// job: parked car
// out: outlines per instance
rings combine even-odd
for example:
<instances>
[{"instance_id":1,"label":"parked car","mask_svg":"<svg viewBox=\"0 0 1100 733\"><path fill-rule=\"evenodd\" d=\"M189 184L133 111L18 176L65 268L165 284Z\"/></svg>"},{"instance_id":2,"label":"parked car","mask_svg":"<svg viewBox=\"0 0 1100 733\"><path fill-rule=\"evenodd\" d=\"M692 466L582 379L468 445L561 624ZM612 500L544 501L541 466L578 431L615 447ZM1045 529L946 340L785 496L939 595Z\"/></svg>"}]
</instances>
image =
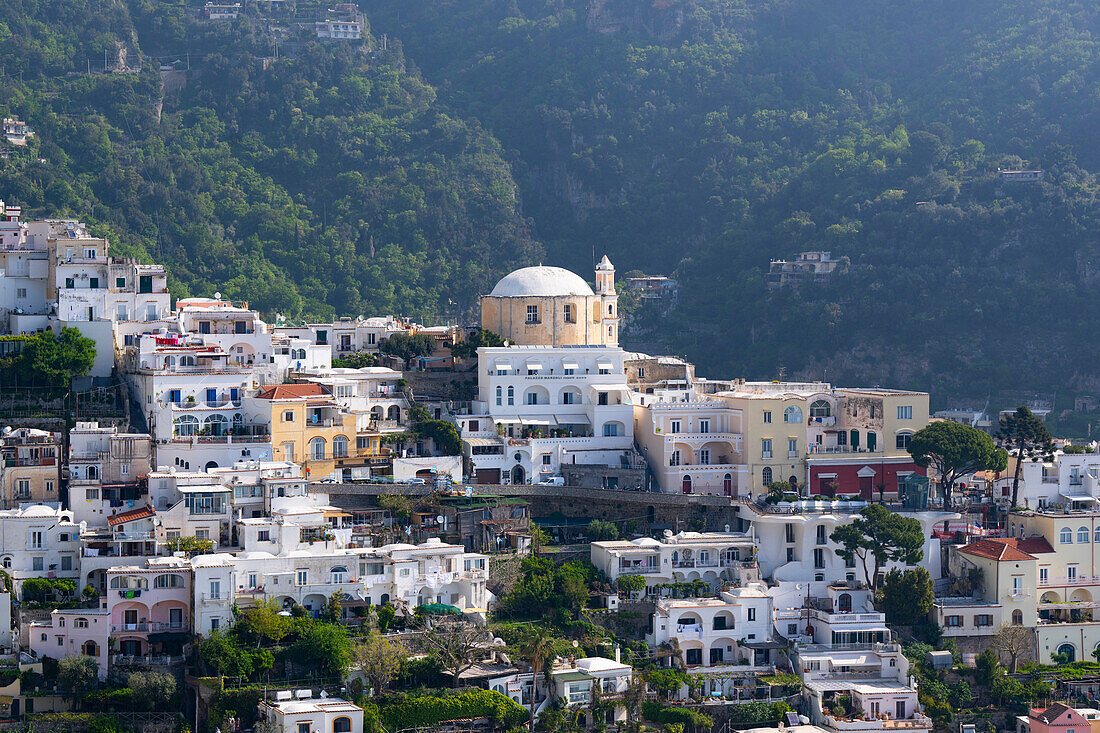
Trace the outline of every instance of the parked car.
<instances>
[{"instance_id":1,"label":"parked car","mask_svg":"<svg viewBox=\"0 0 1100 733\"><path fill-rule=\"evenodd\" d=\"M538 482L539 485L560 486L564 486L565 484L564 477L558 476L552 476L544 479Z\"/></svg>"}]
</instances>

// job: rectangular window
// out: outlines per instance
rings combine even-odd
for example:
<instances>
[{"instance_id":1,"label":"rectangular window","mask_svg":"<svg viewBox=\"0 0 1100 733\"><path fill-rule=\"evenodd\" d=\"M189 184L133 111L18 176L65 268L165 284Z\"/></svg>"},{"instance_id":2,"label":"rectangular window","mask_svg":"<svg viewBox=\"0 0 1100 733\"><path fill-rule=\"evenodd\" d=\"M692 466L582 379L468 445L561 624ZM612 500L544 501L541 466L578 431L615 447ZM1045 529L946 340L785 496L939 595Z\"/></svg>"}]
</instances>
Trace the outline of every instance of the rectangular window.
<instances>
[{"instance_id":1,"label":"rectangular window","mask_svg":"<svg viewBox=\"0 0 1100 733\"><path fill-rule=\"evenodd\" d=\"M1067 581L1071 582L1075 582L1077 578L1077 566L1071 565L1067 567ZM1015 595L1020 590L1022 579L1014 577L1013 580L1013 589Z\"/></svg>"},{"instance_id":2,"label":"rectangular window","mask_svg":"<svg viewBox=\"0 0 1100 733\"><path fill-rule=\"evenodd\" d=\"M17 288L17 298L25 299L27 296L27 288Z\"/></svg>"},{"instance_id":3,"label":"rectangular window","mask_svg":"<svg viewBox=\"0 0 1100 733\"><path fill-rule=\"evenodd\" d=\"M824 550L820 548L815 548L813 553L814 557L814 565L815 569L824 569L825 565Z\"/></svg>"},{"instance_id":4,"label":"rectangular window","mask_svg":"<svg viewBox=\"0 0 1100 733\"><path fill-rule=\"evenodd\" d=\"M99 499L99 488L90 488L86 490L86 501L94 501Z\"/></svg>"},{"instance_id":5,"label":"rectangular window","mask_svg":"<svg viewBox=\"0 0 1100 733\"><path fill-rule=\"evenodd\" d=\"M788 438L788 458L798 458L798 442L797 438Z\"/></svg>"},{"instance_id":6,"label":"rectangular window","mask_svg":"<svg viewBox=\"0 0 1100 733\"><path fill-rule=\"evenodd\" d=\"M89 279L89 289L99 289L99 278L94 277Z\"/></svg>"},{"instance_id":7,"label":"rectangular window","mask_svg":"<svg viewBox=\"0 0 1100 733\"><path fill-rule=\"evenodd\" d=\"M794 561L794 548L789 546L786 550L786 562L790 563Z\"/></svg>"},{"instance_id":8,"label":"rectangular window","mask_svg":"<svg viewBox=\"0 0 1100 733\"><path fill-rule=\"evenodd\" d=\"M761 442L762 449L761 452L761 457L766 460L772 458L772 439L762 439Z\"/></svg>"},{"instance_id":9,"label":"rectangular window","mask_svg":"<svg viewBox=\"0 0 1100 733\"><path fill-rule=\"evenodd\" d=\"M61 571L70 571L73 569L72 564L73 557L69 555L65 555L61 557Z\"/></svg>"},{"instance_id":10,"label":"rectangular window","mask_svg":"<svg viewBox=\"0 0 1100 733\"><path fill-rule=\"evenodd\" d=\"M791 543L795 542L795 538L794 525L788 522L785 526L785 539L787 543Z\"/></svg>"},{"instance_id":11,"label":"rectangular window","mask_svg":"<svg viewBox=\"0 0 1100 733\"><path fill-rule=\"evenodd\" d=\"M906 406L899 405L897 408L897 420L911 420L913 416L912 406Z\"/></svg>"},{"instance_id":12,"label":"rectangular window","mask_svg":"<svg viewBox=\"0 0 1100 733\"><path fill-rule=\"evenodd\" d=\"M772 423L772 411L763 411L763 423L768 424Z\"/></svg>"},{"instance_id":13,"label":"rectangular window","mask_svg":"<svg viewBox=\"0 0 1100 733\"><path fill-rule=\"evenodd\" d=\"M756 609L750 606L747 610L747 621L756 621Z\"/></svg>"},{"instance_id":14,"label":"rectangular window","mask_svg":"<svg viewBox=\"0 0 1100 733\"><path fill-rule=\"evenodd\" d=\"M566 304L564 307L564 319L566 323L576 323L576 313L575 308L573 304Z\"/></svg>"},{"instance_id":15,"label":"rectangular window","mask_svg":"<svg viewBox=\"0 0 1100 733\"><path fill-rule=\"evenodd\" d=\"M677 466L681 465L681 456L679 450L674 450L671 455L670 460L670 466Z\"/></svg>"},{"instance_id":16,"label":"rectangular window","mask_svg":"<svg viewBox=\"0 0 1100 733\"><path fill-rule=\"evenodd\" d=\"M120 289L125 288L126 284L126 277L116 277L116 288Z\"/></svg>"},{"instance_id":17,"label":"rectangular window","mask_svg":"<svg viewBox=\"0 0 1100 733\"><path fill-rule=\"evenodd\" d=\"M975 615L975 626L980 628L981 627L987 627L992 626L992 615L987 614Z\"/></svg>"},{"instance_id":18,"label":"rectangular window","mask_svg":"<svg viewBox=\"0 0 1100 733\"><path fill-rule=\"evenodd\" d=\"M32 570L38 572L42 572L44 569L44 558L40 556L32 558Z\"/></svg>"},{"instance_id":19,"label":"rectangular window","mask_svg":"<svg viewBox=\"0 0 1100 733\"><path fill-rule=\"evenodd\" d=\"M701 419L699 422L699 428L698 432L701 434L710 434L710 421L707 419Z\"/></svg>"},{"instance_id":20,"label":"rectangular window","mask_svg":"<svg viewBox=\"0 0 1100 733\"><path fill-rule=\"evenodd\" d=\"M270 530L259 530L257 534L257 540L264 542L270 541Z\"/></svg>"},{"instance_id":21,"label":"rectangular window","mask_svg":"<svg viewBox=\"0 0 1100 733\"><path fill-rule=\"evenodd\" d=\"M538 309L538 305L528 305L526 308L526 324L536 324L539 322Z\"/></svg>"},{"instance_id":22,"label":"rectangular window","mask_svg":"<svg viewBox=\"0 0 1100 733\"><path fill-rule=\"evenodd\" d=\"M542 464L545 466L549 466L551 463L551 456L548 454L544 454L542 457Z\"/></svg>"},{"instance_id":23,"label":"rectangular window","mask_svg":"<svg viewBox=\"0 0 1100 733\"><path fill-rule=\"evenodd\" d=\"M826 525L818 525L816 530L817 540L817 545L822 545L826 544L827 540L826 533Z\"/></svg>"},{"instance_id":24,"label":"rectangular window","mask_svg":"<svg viewBox=\"0 0 1100 733\"><path fill-rule=\"evenodd\" d=\"M1039 569L1039 585L1048 585L1048 568L1043 567Z\"/></svg>"},{"instance_id":25,"label":"rectangular window","mask_svg":"<svg viewBox=\"0 0 1100 733\"><path fill-rule=\"evenodd\" d=\"M675 434L680 433L681 427L681 422L678 420L672 420L670 423L670 433Z\"/></svg>"},{"instance_id":26,"label":"rectangular window","mask_svg":"<svg viewBox=\"0 0 1100 733\"><path fill-rule=\"evenodd\" d=\"M308 571L305 569L297 569L297 585L306 585L308 580Z\"/></svg>"},{"instance_id":27,"label":"rectangular window","mask_svg":"<svg viewBox=\"0 0 1100 733\"><path fill-rule=\"evenodd\" d=\"M32 549L42 549L43 545L43 532L39 531L32 531L31 536L31 545Z\"/></svg>"},{"instance_id":28,"label":"rectangular window","mask_svg":"<svg viewBox=\"0 0 1100 733\"><path fill-rule=\"evenodd\" d=\"M65 289L75 289L75 278L65 278Z\"/></svg>"},{"instance_id":29,"label":"rectangular window","mask_svg":"<svg viewBox=\"0 0 1100 733\"><path fill-rule=\"evenodd\" d=\"M700 465L710 465L710 451L707 449L701 449L699 452L699 461Z\"/></svg>"},{"instance_id":30,"label":"rectangular window","mask_svg":"<svg viewBox=\"0 0 1100 733\"><path fill-rule=\"evenodd\" d=\"M84 255L85 259L96 259L97 255L97 250L92 248L85 248Z\"/></svg>"}]
</instances>

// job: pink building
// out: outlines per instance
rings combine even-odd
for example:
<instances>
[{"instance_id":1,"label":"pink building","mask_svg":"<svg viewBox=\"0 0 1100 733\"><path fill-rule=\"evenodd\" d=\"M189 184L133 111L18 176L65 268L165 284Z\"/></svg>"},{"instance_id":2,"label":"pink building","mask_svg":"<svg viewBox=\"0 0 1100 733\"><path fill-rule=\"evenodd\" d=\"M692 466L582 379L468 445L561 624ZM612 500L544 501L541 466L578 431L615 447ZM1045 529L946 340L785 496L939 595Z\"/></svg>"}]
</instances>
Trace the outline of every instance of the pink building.
<instances>
[{"instance_id":1,"label":"pink building","mask_svg":"<svg viewBox=\"0 0 1100 733\"><path fill-rule=\"evenodd\" d=\"M1026 727L1028 733L1087 733L1091 730L1089 721L1077 711L1061 703L1056 703L1047 708L1039 708L1029 709L1026 724L1018 727Z\"/></svg>"},{"instance_id":2,"label":"pink building","mask_svg":"<svg viewBox=\"0 0 1100 733\"><path fill-rule=\"evenodd\" d=\"M105 679L108 671L107 651L110 628L110 617L106 608L93 609L76 609L54 610L48 623L31 622L29 632L30 651L40 660L45 656L57 660L70 656L84 655L93 658L98 664L99 679Z\"/></svg>"},{"instance_id":3,"label":"pink building","mask_svg":"<svg viewBox=\"0 0 1100 733\"><path fill-rule=\"evenodd\" d=\"M176 557L147 558L143 566L118 566L107 569L107 605L116 655L111 659L114 664L139 664L158 657L177 657L182 655L182 647L191 634L191 567L186 560Z\"/></svg>"}]
</instances>

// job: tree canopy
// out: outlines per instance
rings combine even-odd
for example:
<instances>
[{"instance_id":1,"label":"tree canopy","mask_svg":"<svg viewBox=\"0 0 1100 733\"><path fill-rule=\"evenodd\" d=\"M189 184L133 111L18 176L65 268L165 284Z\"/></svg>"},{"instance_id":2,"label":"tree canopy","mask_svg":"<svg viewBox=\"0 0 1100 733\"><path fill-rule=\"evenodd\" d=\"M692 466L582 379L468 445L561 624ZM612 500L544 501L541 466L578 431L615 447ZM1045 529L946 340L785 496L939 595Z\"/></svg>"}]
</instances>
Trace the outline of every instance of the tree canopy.
<instances>
[{"instance_id":1,"label":"tree canopy","mask_svg":"<svg viewBox=\"0 0 1100 733\"><path fill-rule=\"evenodd\" d=\"M934 466L939 477L939 483L945 509L951 508L951 490L959 478L977 471L1003 471L1007 466L1007 453L1002 449L997 448L991 436L977 428L951 421L938 421L930 424L913 434L908 450L917 465L923 467Z\"/></svg>"},{"instance_id":2,"label":"tree canopy","mask_svg":"<svg viewBox=\"0 0 1100 733\"><path fill-rule=\"evenodd\" d=\"M997 437L1002 441L1003 447L1010 451L1014 451L1016 459L1013 474L1011 506L1017 507L1019 482L1022 464L1027 457L1050 457L1053 452L1051 437L1042 420L1038 417L1026 406L1019 406L1016 411L1000 417Z\"/></svg>"},{"instance_id":3,"label":"tree canopy","mask_svg":"<svg viewBox=\"0 0 1100 733\"><path fill-rule=\"evenodd\" d=\"M893 512L879 504L873 504L861 510L860 515L850 523L837 527L830 536L831 540L841 546L836 550L837 555L850 562L860 561L867 586L873 590L879 587L880 570L887 562L898 562L913 566L922 560L924 537L919 520Z\"/></svg>"}]
</instances>

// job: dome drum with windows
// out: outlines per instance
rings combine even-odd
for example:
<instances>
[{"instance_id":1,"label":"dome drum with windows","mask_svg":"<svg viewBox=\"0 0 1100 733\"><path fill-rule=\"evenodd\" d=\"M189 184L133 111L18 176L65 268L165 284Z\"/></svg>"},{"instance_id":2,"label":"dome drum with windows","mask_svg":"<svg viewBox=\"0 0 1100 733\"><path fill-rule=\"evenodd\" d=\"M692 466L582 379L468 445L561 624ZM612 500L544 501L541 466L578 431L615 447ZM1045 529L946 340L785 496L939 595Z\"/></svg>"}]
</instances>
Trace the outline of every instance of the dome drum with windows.
<instances>
[{"instance_id":1,"label":"dome drum with windows","mask_svg":"<svg viewBox=\"0 0 1100 733\"><path fill-rule=\"evenodd\" d=\"M519 269L502 278L489 294L480 298L482 328L495 332L513 344L530 345L569 346L573 345L618 346L619 319L614 279L614 267L605 255L595 269L595 290L578 275L566 269L541 265Z\"/></svg>"}]
</instances>

